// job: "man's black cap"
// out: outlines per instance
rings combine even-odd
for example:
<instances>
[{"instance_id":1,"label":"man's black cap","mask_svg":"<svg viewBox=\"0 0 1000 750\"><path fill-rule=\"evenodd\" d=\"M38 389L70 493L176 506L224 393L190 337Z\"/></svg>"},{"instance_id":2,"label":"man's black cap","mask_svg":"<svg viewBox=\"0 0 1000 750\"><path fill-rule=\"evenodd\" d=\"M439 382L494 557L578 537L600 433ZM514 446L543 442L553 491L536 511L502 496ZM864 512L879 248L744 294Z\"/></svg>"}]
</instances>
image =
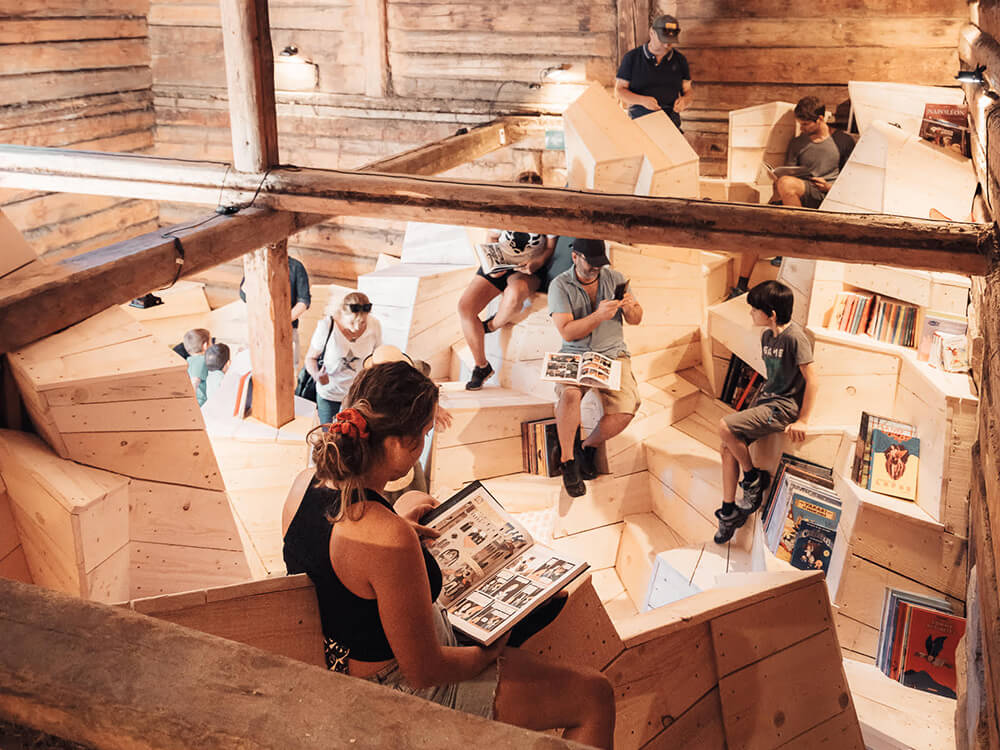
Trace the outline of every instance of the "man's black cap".
<instances>
[{"instance_id":1,"label":"man's black cap","mask_svg":"<svg viewBox=\"0 0 1000 750\"><path fill-rule=\"evenodd\" d=\"M598 267L610 264L605 241L596 239L576 238L571 244L572 251L583 255L589 264L594 267Z\"/></svg>"},{"instance_id":2,"label":"man's black cap","mask_svg":"<svg viewBox=\"0 0 1000 750\"><path fill-rule=\"evenodd\" d=\"M662 42L669 42L676 41L680 31L680 28L677 20L673 15L659 15L653 22L652 27Z\"/></svg>"}]
</instances>

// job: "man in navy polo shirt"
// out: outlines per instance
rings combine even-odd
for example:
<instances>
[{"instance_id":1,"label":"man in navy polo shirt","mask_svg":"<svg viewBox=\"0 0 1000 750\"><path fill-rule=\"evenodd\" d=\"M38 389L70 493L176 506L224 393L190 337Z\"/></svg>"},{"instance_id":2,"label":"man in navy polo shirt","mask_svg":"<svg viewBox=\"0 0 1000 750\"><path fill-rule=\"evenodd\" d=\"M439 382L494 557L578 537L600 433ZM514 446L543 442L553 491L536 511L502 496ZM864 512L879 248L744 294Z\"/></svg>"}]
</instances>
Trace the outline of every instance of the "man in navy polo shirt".
<instances>
[{"instance_id":1,"label":"man in navy polo shirt","mask_svg":"<svg viewBox=\"0 0 1000 750\"><path fill-rule=\"evenodd\" d=\"M649 31L649 42L625 53L616 75L615 94L620 101L629 107L629 116L634 119L661 109L665 112L679 129L681 125L680 113L688 106L692 85L688 63L684 55L674 48L680 31L677 19L670 15L661 15L654 20Z\"/></svg>"}]
</instances>

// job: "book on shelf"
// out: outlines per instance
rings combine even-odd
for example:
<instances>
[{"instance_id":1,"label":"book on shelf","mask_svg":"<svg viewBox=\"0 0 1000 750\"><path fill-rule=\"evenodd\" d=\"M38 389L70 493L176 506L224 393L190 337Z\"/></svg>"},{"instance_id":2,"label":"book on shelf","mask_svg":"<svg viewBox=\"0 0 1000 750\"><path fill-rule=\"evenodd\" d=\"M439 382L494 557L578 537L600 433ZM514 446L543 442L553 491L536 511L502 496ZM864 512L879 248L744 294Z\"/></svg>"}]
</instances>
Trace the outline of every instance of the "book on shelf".
<instances>
[{"instance_id":1,"label":"book on shelf","mask_svg":"<svg viewBox=\"0 0 1000 750\"><path fill-rule=\"evenodd\" d=\"M769 497L763 516L763 529L767 546L776 557L799 569L828 571L841 513L841 502L833 488L832 469L812 464L800 465L786 454L782 459L776 474L773 492Z\"/></svg>"},{"instance_id":2,"label":"book on shelf","mask_svg":"<svg viewBox=\"0 0 1000 750\"><path fill-rule=\"evenodd\" d=\"M969 370L968 343L966 334L957 334L945 333L939 330L934 332L929 360L929 364L948 372L963 372Z\"/></svg>"},{"instance_id":3,"label":"book on shelf","mask_svg":"<svg viewBox=\"0 0 1000 750\"><path fill-rule=\"evenodd\" d=\"M525 262L522 258L508 257L499 243L481 243L474 246L477 258L484 274L490 274L513 270Z\"/></svg>"},{"instance_id":4,"label":"book on shelf","mask_svg":"<svg viewBox=\"0 0 1000 750\"><path fill-rule=\"evenodd\" d=\"M927 362L930 358L934 334L938 332L945 334L961 335L965 337L968 327L967 317L948 313L924 309L920 326L920 332L917 345L917 360Z\"/></svg>"},{"instance_id":5,"label":"book on shelf","mask_svg":"<svg viewBox=\"0 0 1000 750\"><path fill-rule=\"evenodd\" d=\"M941 104L927 103L925 107L918 137L931 142L940 147L949 149L967 158L971 156L971 141L968 120L968 108L963 104Z\"/></svg>"},{"instance_id":6,"label":"book on shelf","mask_svg":"<svg viewBox=\"0 0 1000 750\"><path fill-rule=\"evenodd\" d=\"M441 568L443 585L437 601L444 607L454 628L479 643L488 646L589 568L587 563L551 549L534 541L527 529L515 521L481 483L476 480L423 517L421 523L439 532L440 536L427 547Z\"/></svg>"},{"instance_id":7,"label":"book on shelf","mask_svg":"<svg viewBox=\"0 0 1000 750\"><path fill-rule=\"evenodd\" d=\"M555 417L525 422L521 425L522 443L522 468L525 473L535 474L552 477L559 475L558 465L553 459L554 451L558 449L559 444ZM559 456L554 456L557 461Z\"/></svg>"},{"instance_id":8,"label":"book on shelf","mask_svg":"<svg viewBox=\"0 0 1000 750\"><path fill-rule=\"evenodd\" d=\"M762 505L761 517L766 518L779 488L782 484L784 474L788 472L832 490L834 486L833 479L833 471L831 467L826 467L793 454L783 453L780 459L769 489L768 494Z\"/></svg>"},{"instance_id":9,"label":"book on shelf","mask_svg":"<svg viewBox=\"0 0 1000 750\"><path fill-rule=\"evenodd\" d=\"M753 405L765 382L765 378L752 367L737 356L732 354L724 383L720 400L738 410L746 409Z\"/></svg>"},{"instance_id":10,"label":"book on shelf","mask_svg":"<svg viewBox=\"0 0 1000 750\"><path fill-rule=\"evenodd\" d=\"M887 587L884 596L876 655L876 667L887 676L907 686L951 698L956 698L957 681L955 669L956 644L965 632L965 619L952 613L951 606L947 600L940 597L923 595Z\"/></svg>"},{"instance_id":11,"label":"book on shelf","mask_svg":"<svg viewBox=\"0 0 1000 750\"><path fill-rule=\"evenodd\" d=\"M863 411L861 417L858 435L856 442L851 478L859 486L870 489L871 462L872 454L871 448L873 431L878 428L884 432L889 432L907 439L916 436L916 430L913 425L903 422L879 416Z\"/></svg>"},{"instance_id":12,"label":"book on shelf","mask_svg":"<svg viewBox=\"0 0 1000 750\"><path fill-rule=\"evenodd\" d=\"M607 357L596 352L588 352L581 354L554 352L547 352L543 358L541 380L552 381L598 387L613 390L621 390L621 364L618 360Z\"/></svg>"},{"instance_id":13,"label":"book on shelf","mask_svg":"<svg viewBox=\"0 0 1000 750\"><path fill-rule=\"evenodd\" d=\"M898 433L882 423L872 429L868 458L870 470L866 488L878 493L912 501L916 498L919 463L920 439L907 431Z\"/></svg>"},{"instance_id":14,"label":"book on shelf","mask_svg":"<svg viewBox=\"0 0 1000 750\"><path fill-rule=\"evenodd\" d=\"M866 331L873 339L887 343L913 348L915 344L915 337L918 309L915 305L896 301L875 295L871 307L871 312L867 322Z\"/></svg>"}]
</instances>

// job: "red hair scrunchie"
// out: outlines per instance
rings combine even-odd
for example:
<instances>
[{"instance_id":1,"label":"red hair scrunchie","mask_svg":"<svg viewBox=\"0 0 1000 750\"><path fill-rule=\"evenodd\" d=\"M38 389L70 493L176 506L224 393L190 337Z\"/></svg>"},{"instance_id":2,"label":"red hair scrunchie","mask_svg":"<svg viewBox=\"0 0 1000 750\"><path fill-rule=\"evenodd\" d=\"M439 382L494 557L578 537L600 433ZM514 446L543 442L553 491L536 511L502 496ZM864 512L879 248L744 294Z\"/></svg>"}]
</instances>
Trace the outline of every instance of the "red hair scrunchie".
<instances>
[{"instance_id":1,"label":"red hair scrunchie","mask_svg":"<svg viewBox=\"0 0 1000 750\"><path fill-rule=\"evenodd\" d=\"M336 415L334 423L330 427L331 431L356 439L366 439L369 437L368 424L364 416L357 409L349 408L341 411Z\"/></svg>"}]
</instances>

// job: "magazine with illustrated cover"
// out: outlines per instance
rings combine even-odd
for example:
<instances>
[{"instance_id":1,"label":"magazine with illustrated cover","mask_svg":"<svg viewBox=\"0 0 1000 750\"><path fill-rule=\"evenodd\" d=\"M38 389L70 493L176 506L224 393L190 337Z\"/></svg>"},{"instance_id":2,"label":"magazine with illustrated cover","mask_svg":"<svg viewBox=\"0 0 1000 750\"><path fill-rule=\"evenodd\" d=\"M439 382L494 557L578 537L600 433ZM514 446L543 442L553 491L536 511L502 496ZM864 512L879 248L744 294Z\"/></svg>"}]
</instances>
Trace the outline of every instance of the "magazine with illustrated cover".
<instances>
[{"instance_id":1,"label":"magazine with illustrated cover","mask_svg":"<svg viewBox=\"0 0 1000 750\"><path fill-rule=\"evenodd\" d=\"M907 606L915 604L919 606L948 614L952 613L951 607L947 600L941 597L925 595L893 588L886 588L880 620L879 635L876 657L876 666L885 674L895 680L899 677L902 652L903 623L905 622L905 611Z\"/></svg>"},{"instance_id":2,"label":"magazine with illustrated cover","mask_svg":"<svg viewBox=\"0 0 1000 750\"><path fill-rule=\"evenodd\" d=\"M427 546L441 568L443 585L437 602L445 607L453 627L483 645L489 646L525 617L589 568L587 562L566 556L534 541L528 531L514 520L479 481L469 485L423 517L421 523L439 532L440 536Z\"/></svg>"},{"instance_id":3,"label":"magazine with illustrated cover","mask_svg":"<svg viewBox=\"0 0 1000 750\"><path fill-rule=\"evenodd\" d=\"M869 460L870 466L869 489L875 492L907 500L914 501L916 497L919 467L920 442L919 438L886 430L876 427L872 432Z\"/></svg>"},{"instance_id":4,"label":"magazine with illustrated cover","mask_svg":"<svg viewBox=\"0 0 1000 750\"><path fill-rule=\"evenodd\" d=\"M971 143L968 119L968 108L964 105L927 103L925 109L919 132L919 137L941 147L950 149L963 156L971 157Z\"/></svg>"},{"instance_id":5,"label":"magazine with illustrated cover","mask_svg":"<svg viewBox=\"0 0 1000 750\"><path fill-rule=\"evenodd\" d=\"M547 352L543 361L541 379L545 380L591 386L613 390L621 390L621 363L617 360L607 357L596 352L587 352L582 354Z\"/></svg>"},{"instance_id":6,"label":"magazine with illustrated cover","mask_svg":"<svg viewBox=\"0 0 1000 750\"><path fill-rule=\"evenodd\" d=\"M484 243L475 245L475 251L483 272L487 275L504 271L514 270L526 261L523 257L515 258L508 257L499 243Z\"/></svg>"},{"instance_id":7,"label":"magazine with illustrated cover","mask_svg":"<svg viewBox=\"0 0 1000 750\"><path fill-rule=\"evenodd\" d=\"M901 670L898 680L904 685L951 698L957 698L956 657L956 646L965 631L965 619L954 615L911 604L907 613L907 625L904 639Z\"/></svg>"}]
</instances>

